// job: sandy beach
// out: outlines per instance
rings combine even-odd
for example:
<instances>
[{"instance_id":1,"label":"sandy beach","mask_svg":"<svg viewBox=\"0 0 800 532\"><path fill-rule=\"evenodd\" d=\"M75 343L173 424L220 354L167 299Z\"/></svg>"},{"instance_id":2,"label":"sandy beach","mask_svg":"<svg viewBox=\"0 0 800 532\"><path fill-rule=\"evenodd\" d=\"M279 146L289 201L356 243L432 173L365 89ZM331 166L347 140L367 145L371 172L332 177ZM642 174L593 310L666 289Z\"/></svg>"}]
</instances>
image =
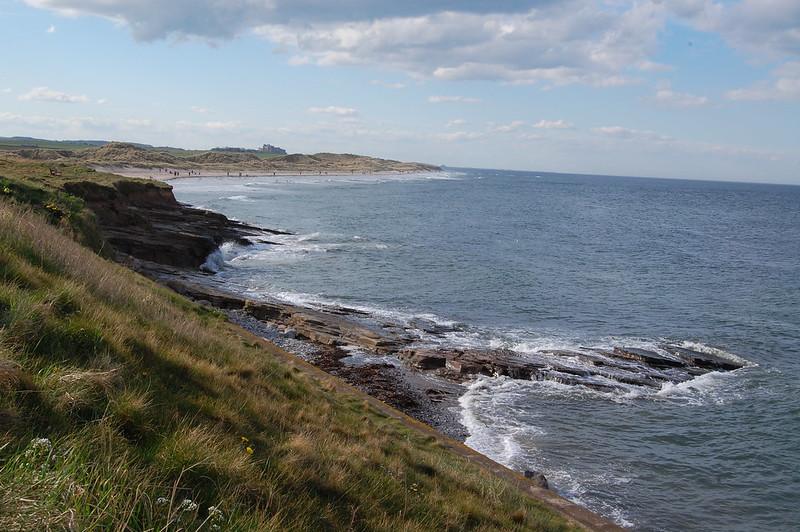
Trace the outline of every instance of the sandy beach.
<instances>
[{"instance_id":1,"label":"sandy beach","mask_svg":"<svg viewBox=\"0 0 800 532\"><path fill-rule=\"evenodd\" d=\"M93 165L92 168L97 171L119 175L125 177L141 179L149 179L161 181L169 181L181 178L224 177L261 177L265 176L282 177L301 177L314 176L347 177L358 175L382 175L389 176L422 173L418 171L370 171L366 170L354 171L299 170L295 171L230 171L211 169L195 169L153 168L130 166L113 166ZM441 170L429 170L425 173L433 173Z\"/></svg>"}]
</instances>

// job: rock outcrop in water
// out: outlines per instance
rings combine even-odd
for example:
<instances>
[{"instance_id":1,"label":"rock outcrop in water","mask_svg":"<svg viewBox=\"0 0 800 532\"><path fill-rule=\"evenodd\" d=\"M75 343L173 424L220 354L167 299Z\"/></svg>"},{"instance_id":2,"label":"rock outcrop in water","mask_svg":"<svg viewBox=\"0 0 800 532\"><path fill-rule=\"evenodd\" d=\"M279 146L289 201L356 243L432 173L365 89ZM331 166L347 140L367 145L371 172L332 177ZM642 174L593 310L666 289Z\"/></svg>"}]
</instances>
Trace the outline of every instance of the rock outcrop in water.
<instances>
[{"instance_id":1,"label":"rock outcrop in water","mask_svg":"<svg viewBox=\"0 0 800 532\"><path fill-rule=\"evenodd\" d=\"M515 379L552 381L568 385L580 385L603 391L625 390L633 386L659 390L665 383L680 383L712 371L730 371L743 367L740 363L721 356L692 349L683 345L663 344L657 350L632 347L598 348L588 347L572 350L551 350L522 354L506 349L464 349L433 346L422 337L442 337L459 329L421 320L408 324L385 322L376 324L365 312L343 307L310 308L274 301L253 301L213 286L213 278L199 277L194 273L223 242L233 241L248 245L252 239L265 239L271 234L284 234L238 223L219 214L182 205L175 200L170 187L155 183L124 181L108 185L79 181L64 184L65 191L83 199L94 212L106 240L122 259L134 260L136 268L180 293L222 309L242 311L256 319L289 331L297 337L330 348L353 347L378 355L392 355L414 368L461 383L476 375L505 376Z\"/></svg>"},{"instance_id":2,"label":"rock outcrop in water","mask_svg":"<svg viewBox=\"0 0 800 532\"><path fill-rule=\"evenodd\" d=\"M177 202L170 187L161 183L123 180L110 186L88 181L66 182L63 187L65 191L84 200L93 212L106 241L121 255L165 265L184 268L199 268L223 242L233 241L246 245L250 243L246 237L280 232L264 230L233 221L221 214L189 207Z\"/></svg>"},{"instance_id":3,"label":"rock outcrop in water","mask_svg":"<svg viewBox=\"0 0 800 532\"><path fill-rule=\"evenodd\" d=\"M198 282L169 277L160 279L176 291L196 300L203 301L224 309L242 310L257 319L291 331L296 337L329 347L355 347L370 353L395 356L414 368L460 382L477 375L504 376L515 379L552 381L568 385L580 385L602 391L628 390L632 386L659 389L666 383L680 383L712 371L728 371L741 368L742 364L720 356L691 349L680 345L666 344L659 346L658 351L633 347L617 347L611 350L586 347L575 350L551 350L522 354L506 349L468 349L442 348L420 345L419 328L393 323L374 324L366 320L363 312L342 307L327 309L313 309L280 302L253 301ZM444 335L454 329L440 326L427 328L427 335Z\"/></svg>"}]
</instances>

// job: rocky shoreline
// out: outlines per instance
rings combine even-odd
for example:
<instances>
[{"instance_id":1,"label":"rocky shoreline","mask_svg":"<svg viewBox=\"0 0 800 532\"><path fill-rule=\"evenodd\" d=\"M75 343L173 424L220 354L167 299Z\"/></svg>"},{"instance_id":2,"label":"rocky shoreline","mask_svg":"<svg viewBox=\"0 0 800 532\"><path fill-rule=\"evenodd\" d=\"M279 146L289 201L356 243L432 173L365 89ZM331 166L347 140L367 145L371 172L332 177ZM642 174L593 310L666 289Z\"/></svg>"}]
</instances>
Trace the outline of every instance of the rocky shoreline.
<instances>
[{"instance_id":1,"label":"rocky shoreline","mask_svg":"<svg viewBox=\"0 0 800 532\"><path fill-rule=\"evenodd\" d=\"M713 371L731 371L743 367L743 363L683 345L664 343L656 350L622 346L607 348L584 346L569 350L549 350L523 355L507 349L474 349L441 346L449 342L430 342L431 338L445 339L448 334L460 332L461 328L424 321L405 323L378 320L357 309L342 307L311 308L278 301L248 298L228 290L216 276L202 273L201 268L222 243L233 241L245 245L255 242L268 243L270 235L286 234L233 221L220 214L193 208L176 201L169 186L164 183L121 181L111 187L85 182L66 183L64 190L85 200L118 260L163 285L195 301L226 313L230 321L277 345L393 407L451 437L463 442L468 435L461 421L458 400L465 390L463 385L480 375L529 380L546 380L572 386L582 386L604 392L628 392L632 387L657 391L667 383L680 384ZM535 472L525 472L542 487L548 483Z\"/></svg>"}]
</instances>

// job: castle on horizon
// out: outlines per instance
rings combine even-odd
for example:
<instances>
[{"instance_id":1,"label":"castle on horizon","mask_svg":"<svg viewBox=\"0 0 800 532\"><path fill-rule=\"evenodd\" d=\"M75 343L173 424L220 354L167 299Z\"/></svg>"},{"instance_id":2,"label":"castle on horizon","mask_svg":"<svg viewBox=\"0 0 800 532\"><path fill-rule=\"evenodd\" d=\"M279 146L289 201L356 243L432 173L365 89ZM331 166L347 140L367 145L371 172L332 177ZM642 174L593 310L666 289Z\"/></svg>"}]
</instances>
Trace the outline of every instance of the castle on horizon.
<instances>
[{"instance_id":1,"label":"castle on horizon","mask_svg":"<svg viewBox=\"0 0 800 532\"><path fill-rule=\"evenodd\" d=\"M212 148L211 151L222 152L251 153L264 153L278 155L286 155L287 151L280 147L269 144L265 144L260 148L256 149L252 149L237 147L220 147Z\"/></svg>"}]
</instances>

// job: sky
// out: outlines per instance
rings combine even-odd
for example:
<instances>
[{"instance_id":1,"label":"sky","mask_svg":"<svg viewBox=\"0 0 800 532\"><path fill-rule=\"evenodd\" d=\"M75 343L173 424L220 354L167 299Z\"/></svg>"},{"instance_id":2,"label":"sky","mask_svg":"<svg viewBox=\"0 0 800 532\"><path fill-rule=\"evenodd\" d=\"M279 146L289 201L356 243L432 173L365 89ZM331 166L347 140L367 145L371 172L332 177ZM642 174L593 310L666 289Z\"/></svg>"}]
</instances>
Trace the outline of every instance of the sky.
<instances>
[{"instance_id":1,"label":"sky","mask_svg":"<svg viewBox=\"0 0 800 532\"><path fill-rule=\"evenodd\" d=\"M729 180L800 184L800 0L337 0L0 0L0 136L117 140L192 148L276 144L292 152L345 152L457 166L579 173Z\"/></svg>"}]
</instances>

